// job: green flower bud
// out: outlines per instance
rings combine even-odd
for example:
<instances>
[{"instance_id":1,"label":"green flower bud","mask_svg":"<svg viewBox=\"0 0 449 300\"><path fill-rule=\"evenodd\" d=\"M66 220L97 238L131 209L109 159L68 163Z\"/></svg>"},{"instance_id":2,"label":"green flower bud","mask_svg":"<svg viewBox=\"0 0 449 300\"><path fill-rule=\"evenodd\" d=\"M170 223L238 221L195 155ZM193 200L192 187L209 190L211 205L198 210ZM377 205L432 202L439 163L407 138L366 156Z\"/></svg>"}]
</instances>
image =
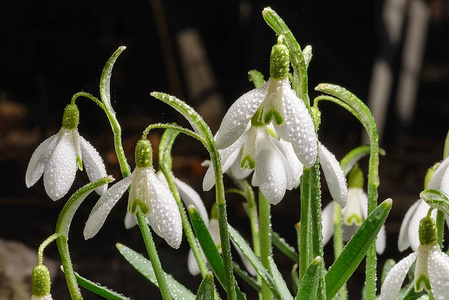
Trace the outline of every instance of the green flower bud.
<instances>
[{"instance_id":1,"label":"green flower bud","mask_svg":"<svg viewBox=\"0 0 449 300\"><path fill-rule=\"evenodd\" d=\"M135 159L136 167L142 168L151 167L152 167L153 162L152 157L152 149L151 142L146 139L142 139L138 141L138 142L135 149Z\"/></svg>"},{"instance_id":2,"label":"green flower bud","mask_svg":"<svg viewBox=\"0 0 449 300\"><path fill-rule=\"evenodd\" d=\"M76 104L69 104L65 107L62 122L62 127L68 129L75 129L78 127L79 121L79 111Z\"/></svg>"},{"instance_id":3,"label":"green flower bud","mask_svg":"<svg viewBox=\"0 0 449 300\"><path fill-rule=\"evenodd\" d=\"M419 236L420 244L423 245L427 245L436 244L437 242L437 235L436 224L434 219L426 216L420 220L419 229Z\"/></svg>"},{"instance_id":4,"label":"green flower bud","mask_svg":"<svg viewBox=\"0 0 449 300\"><path fill-rule=\"evenodd\" d=\"M51 289L51 285L50 274L48 269L45 265L39 264L33 268L32 272L31 281L32 291L32 295L37 296L45 296L50 294Z\"/></svg>"},{"instance_id":5,"label":"green flower bud","mask_svg":"<svg viewBox=\"0 0 449 300\"><path fill-rule=\"evenodd\" d=\"M357 163L351 170L348 175L348 187L355 188L363 188L364 182L364 177L363 172L358 165Z\"/></svg>"},{"instance_id":6,"label":"green flower bud","mask_svg":"<svg viewBox=\"0 0 449 300\"><path fill-rule=\"evenodd\" d=\"M273 47L271 52L270 61L270 76L276 79L284 79L288 77L290 60L288 48L284 45L279 43Z\"/></svg>"}]
</instances>

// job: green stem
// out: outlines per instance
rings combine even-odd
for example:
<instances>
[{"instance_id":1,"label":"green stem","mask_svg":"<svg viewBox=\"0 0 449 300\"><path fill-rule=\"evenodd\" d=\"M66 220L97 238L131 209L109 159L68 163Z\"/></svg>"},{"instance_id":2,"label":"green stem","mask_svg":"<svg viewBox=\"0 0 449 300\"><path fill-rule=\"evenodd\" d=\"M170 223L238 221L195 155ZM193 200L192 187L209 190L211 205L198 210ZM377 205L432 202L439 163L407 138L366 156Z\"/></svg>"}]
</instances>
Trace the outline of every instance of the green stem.
<instances>
[{"instance_id":1,"label":"green stem","mask_svg":"<svg viewBox=\"0 0 449 300\"><path fill-rule=\"evenodd\" d=\"M343 249L342 218L341 206L335 204L334 207L334 230L333 243L335 260L339 257ZM339 291L340 300L347 300L347 287L345 283Z\"/></svg>"},{"instance_id":2,"label":"green stem","mask_svg":"<svg viewBox=\"0 0 449 300\"><path fill-rule=\"evenodd\" d=\"M46 247L52 242L57 239L60 235L59 233L55 233L50 236L39 246L38 253L38 264L43 264L43 253Z\"/></svg>"},{"instance_id":3,"label":"green stem","mask_svg":"<svg viewBox=\"0 0 449 300\"><path fill-rule=\"evenodd\" d=\"M73 270L73 266L71 261L69 249L67 241L67 236L61 233L56 240L57 245L61 260L66 281L72 300L78 300L83 299Z\"/></svg>"},{"instance_id":4,"label":"green stem","mask_svg":"<svg viewBox=\"0 0 449 300\"><path fill-rule=\"evenodd\" d=\"M302 280L302 278L306 272L307 269L312 260L311 250L311 246L310 239L311 241L310 230L310 221L309 217L311 212L311 170L305 168L301 177L300 189L301 193L300 198L301 198L300 202L301 206L300 215L300 233L299 242L300 240L299 249L299 264L300 268L299 279Z\"/></svg>"},{"instance_id":5,"label":"green stem","mask_svg":"<svg viewBox=\"0 0 449 300\"><path fill-rule=\"evenodd\" d=\"M138 212L136 216L140 227L142 236L155 274L161 294L164 300L168 300L172 299L170 291L167 283L165 277L165 273L162 268L152 236L149 226L147 225L146 218Z\"/></svg>"},{"instance_id":6,"label":"green stem","mask_svg":"<svg viewBox=\"0 0 449 300\"><path fill-rule=\"evenodd\" d=\"M259 189L259 214L260 236L260 255L261 261L265 268L269 270L269 258L272 254L271 226L270 205L268 201ZM263 299L272 299L272 294L269 288L265 282L262 282L262 295Z\"/></svg>"}]
</instances>

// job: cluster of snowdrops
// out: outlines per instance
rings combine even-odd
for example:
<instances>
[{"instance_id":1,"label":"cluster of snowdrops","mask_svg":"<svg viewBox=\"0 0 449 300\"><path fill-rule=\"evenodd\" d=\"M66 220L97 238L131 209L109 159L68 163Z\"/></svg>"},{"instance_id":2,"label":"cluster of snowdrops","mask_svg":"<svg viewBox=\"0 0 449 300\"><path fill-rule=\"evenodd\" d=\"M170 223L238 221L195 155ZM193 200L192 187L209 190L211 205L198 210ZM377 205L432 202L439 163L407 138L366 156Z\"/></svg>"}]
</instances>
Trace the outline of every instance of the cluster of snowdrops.
<instances>
[{"instance_id":1,"label":"cluster of snowdrops","mask_svg":"<svg viewBox=\"0 0 449 300\"><path fill-rule=\"evenodd\" d=\"M76 93L65 109L60 131L40 144L31 157L26 174L27 187L35 185L42 177L47 194L54 201L65 198L70 190L78 170L85 169L90 182L69 197L57 220L55 233L43 242L38 252L38 263L32 273L32 299L51 299L50 274L42 259L45 247L56 241L68 290L72 299L82 299L80 286L107 299L129 299L122 295L87 279L76 273L71 262L68 240L70 227L77 209L93 190L100 196L91 212L84 229L84 238L89 239L97 235L116 203L128 192L128 205L124 223L127 228L139 225L148 255L140 254L120 243L117 249L133 267L159 288L163 299L247 299L239 283L244 281L259 294L259 299L348 299L346 283L360 263L366 257L364 299L377 298L377 277L381 280L380 299L444 299L449 293L449 256L442 251L445 216L449 215L449 158L431 167L425 179L426 188L405 216L400 232L398 246L401 251L411 248L413 252L397 263L389 259L381 269L377 264L377 255L382 254L386 246L384 224L392 205L391 198L379 203L377 198L379 154L378 136L372 115L363 102L346 89L332 84L320 84L315 89L320 94L310 102L307 71L312 55L311 46L301 47L283 20L269 7L261 14L277 35L277 42L272 48L268 81L259 71L249 71L249 78L255 88L238 98L225 115L215 136L199 114L185 102L167 94L154 91L151 95L178 111L189 121L191 129L174 124L149 124L135 148L135 166L132 170L122 149L121 128L110 100L110 81L114 62L126 47L120 47L107 61L100 79L100 99L86 92ZM339 161L318 139L321 115L318 104L324 100L343 107L360 122L370 138L370 144L353 149ZM202 143L210 155L203 183L203 191L215 190L216 200L214 206L207 209L196 191L176 177L171 170L171 150L178 134L186 134ZM80 114L75 101L81 97L92 100L106 113L112 129L115 149L123 178L114 183L97 150L78 133ZM192 292L163 270L153 239L153 231L173 248L179 248L184 233L191 249L188 259L186 271L203 278L197 290ZM297 245L292 247L277 233L272 231L270 207L282 201L287 190L297 190L300 203L299 221L296 227ZM229 188L246 198L245 209L251 224L251 243L247 242L228 222L223 174L230 177L235 184ZM293 261L291 276L285 279L278 269L272 251L274 246ZM154 169L152 145L148 139L149 131L164 128L158 151L158 170ZM332 239L335 259L327 269L324 263L324 245ZM322 209L321 192L321 171L333 201ZM231 245L240 256L243 268L232 260ZM368 165L364 168L360 165L362 157L368 157ZM285 280L291 280L290 289ZM444 149L445 158L449 149ZM362 169L368 170L366 177Z\"/></svg>"}]
</instances>

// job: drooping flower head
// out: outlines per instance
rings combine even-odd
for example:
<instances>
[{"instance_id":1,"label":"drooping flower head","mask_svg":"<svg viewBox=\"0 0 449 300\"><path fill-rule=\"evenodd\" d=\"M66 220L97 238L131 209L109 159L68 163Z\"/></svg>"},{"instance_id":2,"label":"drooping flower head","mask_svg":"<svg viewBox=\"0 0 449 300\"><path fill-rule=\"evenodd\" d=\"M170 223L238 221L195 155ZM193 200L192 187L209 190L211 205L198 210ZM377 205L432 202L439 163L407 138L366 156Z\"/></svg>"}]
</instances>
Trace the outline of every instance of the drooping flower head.
<instances>
[{"instance_id":1,"label":"drooping flower head","mask_svg":"<svg viewBox=\"0 0 449 300\"><path fill-rule=\"evenodd\" d=\"M224 117L216 136L217 147L229 158L240 158L240 168L254 170L253 184L257 185L270 203L277 204L283 197L286 190L296 187L302 172L302 166L309 168L314 164L318 153L318 144L313 121L303 101L298 98L292 89L288 76L290 60L288 50L280 38L272 50L270 62L270 79L262 86L252 90L241 96L230 108ZM214 183L210 180L213 170L208 171L203 187L207 190L212 187ZM222 164L228 168L234 163L226 163L222 156ZM291 153L295 159L291 160Z\"/></svg>"},{"instance_id":2,"label":"drooping flower head","mask_svg":"<svg viewBox=\"0 0 449 300\"><path fill-rule=\"evenodd\" d=\"M44 187L49 197L55 201L65 196L69 190L73 183L77 169L82 170L84 165L90 181L94 181L107 176L105 167L102 159L94 147L81 136L79 134L77 129L79 122L79 110L75 104L68 104L65 109L62 121L62 127L58 133L48 138L38 146L32 155L26 171L26 183L27 187L33 186L44 175ZM96 192L101 195L107 190L107 184L97 188Z\"/></svg>"},{"instance_id":3,"label":"drooping flower head","mask_svg":"<svg viewBox=\"0 0 449 300\"><path fill-rule=\"evenodd\" d=\"M400 289L405 276L416 259L416 264L414 276L414 286L416 293L424 289L429 292L431 291L435 299L442 300L446 299L449 294L449 256L441 251L440 247L437 242L437 234L435 220L431 217L429 212L420 222L418 235L420 244L416 252L412 253L402 260L392 268L386 277L382 286L380 300L392 300L397 298Z\"/></svg>"},{"instance_id":4,"label":"drooping flower head","mask_svg":"<svg viewBox=\"0 0 449 300\"><path fill-rule=\"evenodd\" d=\"M137 143L135 156L136 166L135 170L127 177L118 182L107 191L98 201L92 210L84 230L84 235L86 239L91 238L96 235L104 223L110 211L125 192L130 187L128 202L128 212L132 214L140 213L146 217L152 229L160 236L166 240L168 244L174 248L179 248L182 238L182 223L181 218L176 201L168 187L157 178L155 171L152 165L152 156L151 143L146 139L142 139Z\"/></svg>"}]
</instances>

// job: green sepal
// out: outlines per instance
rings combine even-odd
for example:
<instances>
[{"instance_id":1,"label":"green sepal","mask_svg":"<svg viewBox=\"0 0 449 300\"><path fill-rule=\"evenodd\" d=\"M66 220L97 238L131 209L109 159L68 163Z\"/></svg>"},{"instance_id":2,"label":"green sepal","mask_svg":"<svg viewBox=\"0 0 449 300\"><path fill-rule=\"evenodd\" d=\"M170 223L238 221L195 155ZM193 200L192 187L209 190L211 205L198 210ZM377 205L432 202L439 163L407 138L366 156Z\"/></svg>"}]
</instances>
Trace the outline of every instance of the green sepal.
<instances>
[{"instance_id":1,"label":"green sepal","mask_svg":"<svg viewBox=\"0 0 449 300\"><path fill-rule=\"evenodd\" d=\"M213 279L213 273L209 271L210 272L206 273L198 289L197 294L195 299L198 300L213 300L214 298L215 291L215 287Z\"/></svg>"},{"instance_id":2,"label":"green sepal","mask_svg":"<svg viewBox=\"0 0 449 300\"><path fill-rule=\"evenodd\" d=\"M449 195L444 192L440 190L434 189L427 189L420 193L420 198L424 200L429 206L435 209L437 209L443 212L445 213L443 214L449 215Z\"/></svg>"},{"instance_id":3,"label":"green sepal","mask_svg":"<svg viewBox=\"0 0 449 300\"><path fill-rule=\"evenodd\" d=\"M320 271L321 267L322 259L321 257L316 257L311 263L308 267L301 281L296 298L297 299L316 299L320 278Z\"/></svg>"},{"instance_id":4,"label":"green sepal","mask_svg":"<svg viewBox=\"0 0 449 300\"><path fill-rule=\"evenodd\" d=\"M68 104L65 108L64 110L62 122L62 127L66 129L77 129L77 128L79 124L79 111L76 104Z\"/></svg>"},{"instance_id":5,"label":"green sepal","mask_svg":"<svg viewBox=\"0 0 449 300\"><path fill-rule=\"evenodd\" d=\"M51 290L51 281L50 274L48 269L45 265L41 264L38 264L33 268L31 278L32 295L35 296L45 296L50 294Z\"/></svg>"},{"instance_id":6,"label":"green sepal","mask_svg":"<svg viewBox=\"0 0 449 300\"><path fill-rule=\"evenodd\" d=\"M157 280L153 269L151 261L150 261L137 252L126 246L117 242L116 246L120 253L135 269L156 286L158 286ZM171 292L172 297L178 299L195 299L195 295L189 290L177 281L169 274L165 273L165 278L169 288Z\"/></svg>"},{"instance_id":7,"label":"green sepal","mask_svg":"<svg viewBox=\"0 0 449 300\"><path fill-rule=\"evenodd\" d=\"M88 290L106 299L111 300L129 300L130 298L125 296L97 283L91 281L82 276L75 272L76 279L79 285Z\"/></svg>"},{"instance_id":8,"label":"green sepal","mask_svg":"<svg viewBox=\"0 0 449 300\"><path fill-rule=\"evenodd\" d=\"M153 155L151 143L148 139L142 139L137 142L137 144L135 150L135 159L136 167L143 168L152 167L153 163L153 160L152 155Z\"/></svg>"},{"instance_id":9,"label":"green sepal","mask_svg":"<svg viewBox=\"0 0 449 300\"><path fill-rule=\"evenodd\" d=\"M351 239L347 244L340 255L333 264L325 275L326 285L326 291L327 299L331 299L349 278L358 266L375 240L380 229L384 223L391 209L392 203L392 199L387 199L380 204L367 218Z\"/></svg>"}]
</instances>

